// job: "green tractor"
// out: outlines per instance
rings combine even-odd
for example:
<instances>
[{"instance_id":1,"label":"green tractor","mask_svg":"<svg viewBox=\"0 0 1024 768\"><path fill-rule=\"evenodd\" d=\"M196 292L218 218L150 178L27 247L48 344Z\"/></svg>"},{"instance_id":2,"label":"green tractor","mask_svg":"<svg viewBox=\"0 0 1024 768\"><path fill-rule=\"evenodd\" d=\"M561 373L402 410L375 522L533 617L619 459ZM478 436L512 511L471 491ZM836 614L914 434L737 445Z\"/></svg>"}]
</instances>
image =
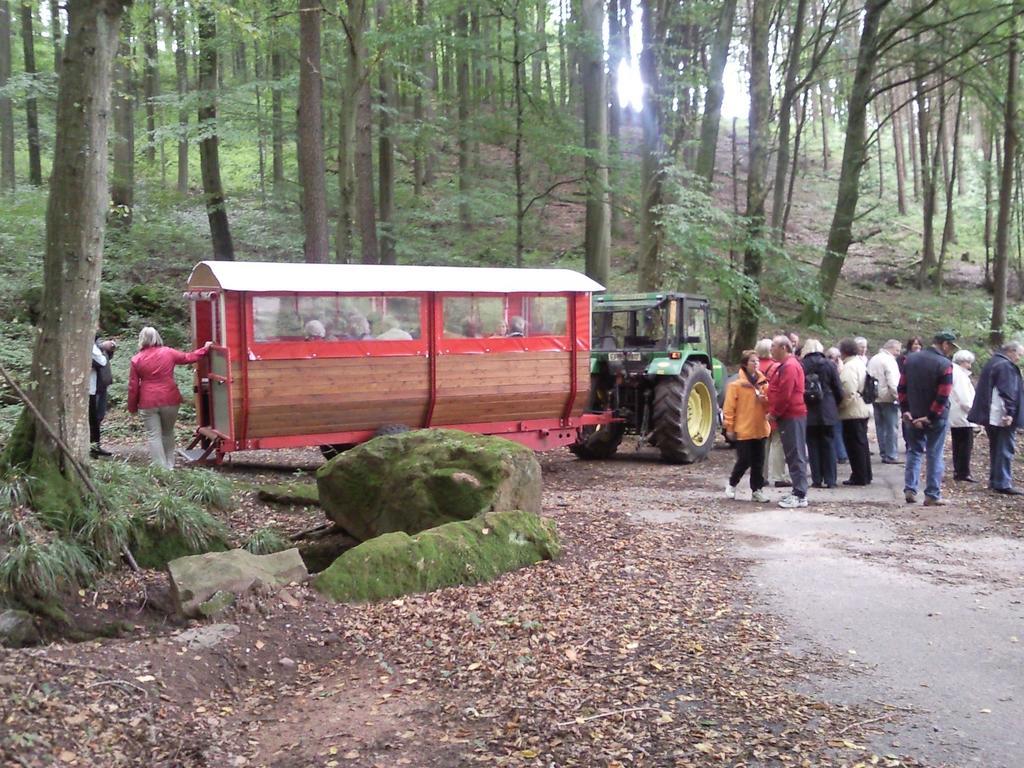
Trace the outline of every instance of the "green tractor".
<instances>
[{"instance_id":1,"label":"green tractor","mask_svg":"<svg viewBox=\"0 0 1024 768\"><path fill-rule=\"evenodd\" d=\"M589 412L612 412L619 421L586 428L571 450L582 459L606 459L612 457L626 434L639 435L640 441L658 447L664 460L673 463L691 463L704 460L712 450L719 424L720 399L716 393L723 392L724 367L711 355L708 299L677 293L640 294L595 296L593 305L590 402Z\"/></svg>"}]
</instances>

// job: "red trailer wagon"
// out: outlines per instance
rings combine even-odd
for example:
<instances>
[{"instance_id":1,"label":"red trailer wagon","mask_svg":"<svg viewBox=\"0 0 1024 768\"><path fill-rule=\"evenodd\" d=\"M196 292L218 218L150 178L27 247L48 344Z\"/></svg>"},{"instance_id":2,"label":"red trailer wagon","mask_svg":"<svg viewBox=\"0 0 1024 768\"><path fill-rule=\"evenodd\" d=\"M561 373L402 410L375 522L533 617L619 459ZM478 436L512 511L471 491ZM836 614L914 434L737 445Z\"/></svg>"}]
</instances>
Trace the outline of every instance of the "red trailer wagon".
<instances>
[{"instance_id":1,"label":"red trailer wagon","mask_svg":"<svg viewBox=\"0 0 1024 768\"><path fill-rule=\"evenodd\" d=\"M208 358L198 363L195 380L197 428L193 444L198 458L218 460L233 451L308 446L348 447L395 428L445 427L503 436L539 450L574 443L582 426L610 421L610 415L584 413L589 393L591 293L604 288L582 274L562 269L514 269L209 261L195 266L184 297L191 301L194 346L213 341Z\"/></svg>"}]
</instances>

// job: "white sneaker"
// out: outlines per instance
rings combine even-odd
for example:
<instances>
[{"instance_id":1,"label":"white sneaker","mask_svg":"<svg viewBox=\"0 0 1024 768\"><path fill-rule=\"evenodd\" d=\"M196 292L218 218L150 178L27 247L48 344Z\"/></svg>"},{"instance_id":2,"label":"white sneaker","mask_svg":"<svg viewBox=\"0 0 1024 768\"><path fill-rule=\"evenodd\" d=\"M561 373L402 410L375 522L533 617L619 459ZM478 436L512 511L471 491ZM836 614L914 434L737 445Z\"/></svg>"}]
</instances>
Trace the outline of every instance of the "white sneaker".
<instances>
[{"instance_id":1,"label":"white sneaker","mask_svg":"<svg viewBox=\"0 0 1024 768\"><path fill-rule=\"evenodd\" d=\"M789 509L803 507L807 507L808 505L806 498L801 498L791 494L785 497L779 502L779 506L783 508Z\"/></svg>"},{"instance_id":2,"label":"white sneaker","mask_svg":"<svg viewBox=\"0 0 1024 768\"><path fill-rule=\"evenodd\" d=\"M725 489L725 494L726 498L731 499L736 499L736 486L730 485L728 483Z\"/></svg>"},{"instance_id":3,"label":"white sneaker","mask_svg":"<svg viewBox=\"0 0 1024 768\"><path fill-rule=\"evenodd\" d=\"M765 503L769 502L769 499L765 493L761 490L753 491L751 498L752 502L761 503Z\"/></svg>"}]
</instances>

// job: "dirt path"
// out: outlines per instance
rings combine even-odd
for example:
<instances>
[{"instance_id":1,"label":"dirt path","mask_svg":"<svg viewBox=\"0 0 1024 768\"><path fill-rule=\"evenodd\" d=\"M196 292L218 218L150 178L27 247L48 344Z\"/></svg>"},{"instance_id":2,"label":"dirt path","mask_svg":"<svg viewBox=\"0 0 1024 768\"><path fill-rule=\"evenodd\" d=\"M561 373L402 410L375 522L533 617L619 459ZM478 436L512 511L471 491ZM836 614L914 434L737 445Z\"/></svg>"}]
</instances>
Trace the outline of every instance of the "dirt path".
<instances>
[{"instance_id":1,"label":"dirt path","mask_svg":"<svg viewBox=\"0 0 1024 768\"><path fill-rule=\"evenodd\" d=\"M883 473L871 489L818 492L809 509L792 512L722 498L721 487L733 453L721 449L698 467L671 467L626 444L614 461L584 463L562 451L544 456L545 512L557 521L566 551L558 561L515 572L485 586L445 590L372 605L332 605L301 585L263 603L244 602L216 626L141 625L133 638L0 654L0 764L26 766L372 766L555 765L559 766L854 765L1020 765L1022 755L1012 723L1020 723L1019 657L1021 569L1019 502L1000 505L981 490L953 490L959 506L932 514L896 505L900 478ZM210 646L189 640L191 630L216 634Z\"/></svg>"}]
</instances>

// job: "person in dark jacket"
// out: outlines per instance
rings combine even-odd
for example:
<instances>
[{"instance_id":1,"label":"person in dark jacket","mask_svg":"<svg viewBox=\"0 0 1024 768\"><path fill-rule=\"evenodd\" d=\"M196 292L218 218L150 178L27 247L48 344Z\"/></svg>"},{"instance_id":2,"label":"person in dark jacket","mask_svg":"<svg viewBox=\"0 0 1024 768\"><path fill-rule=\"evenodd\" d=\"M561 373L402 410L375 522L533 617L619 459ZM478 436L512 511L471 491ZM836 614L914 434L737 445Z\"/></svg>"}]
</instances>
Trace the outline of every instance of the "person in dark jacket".
<instances>
[{"instance_id":1,"label":"person in dark jacket","mask_svg":"<svg viewBox=\"0 0 1024 768\"><path fill-rule=\"evenodd\" d=\"M984 366L977 386L975 399L967 419L972 423L984 425L990 446L990 468L989 487L996 492L1009 495L1024 495L1024 491L1012 486L1012 467L1017 429L1024 426L1024 384L1019 366L1024 347L1021 343L1015 341L1004 344Z\"/></svg>"},{"instance_id":2,"label":"person in dark jacket","mask_svg":"<svg viewBox=\"0 0 1024 768\"><path fill-rule=\"evenodd\" d=\"M818 339L809 339L804 342L802 364L805 375L805 401L807 405L807 442L812 484L814 488L835 488L837 483L837 459L834 448L834 430L838 422L838 403L843 397L837 366L825 356L823 346ZM812 399L808 393L814 389L809 383L817 380L821 393L820 399Z\"/></svg>"},{"instance_id":3,"label":"person in dark jacket","mask_svg":"<svg viewBox=\"0 0 1024 768\"><path fill-rule=\"evenodd\" d=\"M924 505L939 506L947 504L941 497L941 486L944 469L943 451L947 432L949 399L952 390L953 374L951 357L958 348L955 333L941 330L935 337L931 347L909 355L906 360L898 389L898 397L903 421L907 426L907 453L905 467L905 500L911 504L916 502L922 458L926 456L926 484Z\"/></svg>"}]
</instances>

